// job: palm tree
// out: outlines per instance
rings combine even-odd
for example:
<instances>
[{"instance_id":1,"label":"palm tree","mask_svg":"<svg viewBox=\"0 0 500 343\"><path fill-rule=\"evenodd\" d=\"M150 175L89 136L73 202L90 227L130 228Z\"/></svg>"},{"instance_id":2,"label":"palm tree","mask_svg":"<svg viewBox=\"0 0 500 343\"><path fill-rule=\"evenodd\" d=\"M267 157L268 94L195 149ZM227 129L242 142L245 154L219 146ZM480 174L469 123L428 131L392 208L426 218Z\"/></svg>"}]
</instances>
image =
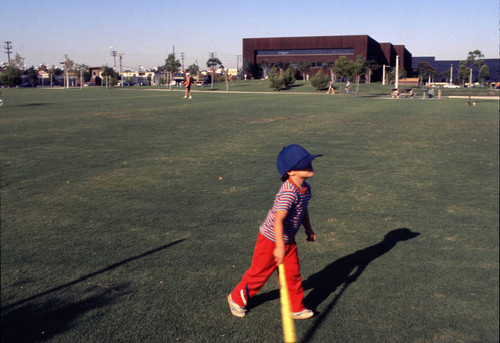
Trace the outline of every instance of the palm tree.
<instances>
[{"instance_id":1,"label":"palm tree","mask_svg":"<svg viewBox=\"0 0 500 343\"><path fill-rule=\"evenodd\" d=\"M329 69L330 71L330 79L335 82L335 76L334 69L335 63L333 62L326 62L322 64L323 68Z\"/></svg>"},{"instance_id":2,"label":"palm tree","mask_svg":"<svg viewBox=\"0 0 500 343\"><path fill-rule=\"evenodd\" d=\"M175 59L175 55L173 53L168 55L167 59L165 61L165 65L161 68L166 71L167 71L168 75L168 79L167 84L169 84L170 86L170 90L172 90L171 86L171 75L176 73L180 70L181 65L180 61Z\"/></svg>"},{"instance_id":3,"label":"palm tree","mask_svg":"<svg viewBox=\"0 0 500 343\"><path fill-rule=\"evenodd\" d=\"M269 62L266 60L265 60L260 63L259 62L259 67L263 69L264 75L265 80L267 77L267 72L270 66Z\"/></svg>"},{"instance_id":4,"label":"palm tree","mask_svg":"<svg viewBox=\"0 0 500 343\"><path fill-rule=\"evenodd\" d=\"M208 59L206 64L209 69L210 67L212 71L211 84L211 88L213 91L214 87L214 84L215 68L220 65L222 65L222 62L216 57L210 57L212 58Z\"/></svg>"},{"instance_id":5,"label":"palm tree","mask_svg":"<svg viewBox=\"0 0 500 343\"><path fill-rule=\"evenodd\" d=\"M335 74L342 78L345 76L348 76L349 70L349 63L346 58L345 56L341 56L335 61L334 65L333 70ZM339 93L342 94L342 92Z\"/></svg>"},{"instance_id":6,"label":"palm tree","mask_svg":"<svg viewBox=\"0 0 500 343\"><path fill-rule=\"evenodd\" d=\"M297 68L303 75L303 79L305 83L306 81L306 74L310 74L309 73L313 65L311 62L305 62L299 61L297 64Z\"/></svg>"},{"instance_id":7,"label":"palm tree","mask_svg":"<svg viewBox=\"0 0 500 343\"><path fill-rule=\"evenodd\" d=\"M359 86L361 75L365 73L367 68L366 67L364 59L362 55L359 55L353 63L352 66L352 73L356 78L356 97L358 94L359 90Z\"/></svg>"},{"instance_id":8,"label":"palm tree","mask_svg":"<svg viewBox=\"0 0 500 343\"><path fill-rule=\"evenodd\" d=\"M371 83L371 76L373 72L374 71L379 69L380 67L380 66L375 60L371 59L371 60L366 61L365 65L367 74L368 74L367 81L366 83Z\"/></svg>"},{"instance_id":9,"label":"palm tree","mask_svg":"<svg viewBox=\"0 0 500 343\"><path fill-rule=\"evenodd\" d=\"M274 65L274 66L279 69L280 75L281 76L283 76L283 72L287 67L286 63L280 62L279 62Z\"/></svg>"}]
</instances>

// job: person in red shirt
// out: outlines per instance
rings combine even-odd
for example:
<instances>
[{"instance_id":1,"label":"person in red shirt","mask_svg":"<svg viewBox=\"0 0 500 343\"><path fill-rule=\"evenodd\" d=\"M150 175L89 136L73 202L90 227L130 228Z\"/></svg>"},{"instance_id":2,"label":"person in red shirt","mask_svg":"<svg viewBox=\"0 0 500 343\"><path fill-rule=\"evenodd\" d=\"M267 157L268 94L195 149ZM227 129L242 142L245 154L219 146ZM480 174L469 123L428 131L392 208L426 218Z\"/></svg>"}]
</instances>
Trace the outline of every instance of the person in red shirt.
<instances>
[{"instance_id":1,"label":"person in red shirt","mask_svg":"<svg viewBox=\"0 0 500 343\"><path fill-rule=\"evenodd\" d=\"M186 80L182 83L186 86L184 99L186 99L189 95L189 99L192 99L191 92L191 79L189 73L186 73L185 79Z\"/></svg>"}]
</instances>

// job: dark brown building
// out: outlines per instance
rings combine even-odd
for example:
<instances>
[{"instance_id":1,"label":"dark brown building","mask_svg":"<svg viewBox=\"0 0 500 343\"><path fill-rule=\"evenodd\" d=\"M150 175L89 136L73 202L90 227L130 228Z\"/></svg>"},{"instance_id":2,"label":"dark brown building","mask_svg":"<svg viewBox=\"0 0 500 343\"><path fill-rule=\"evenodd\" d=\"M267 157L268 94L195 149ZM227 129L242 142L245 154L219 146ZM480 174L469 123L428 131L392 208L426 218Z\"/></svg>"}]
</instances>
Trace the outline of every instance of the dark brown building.
<instances>
[{"instance_id":1,"label":"dark brown building","mask_svg":"<svg viewBox=\"0 0 500 343\"><path fill-rule=\"evenodd\" d=\"M393 45L389 43L379 43L367 35L353 35L351 36L327 36L305 37L259 38L243 38L243 58L253 65L266 61L271 65L279 62L295 64L300 61L313 63L313 71L321 69L324 62L333 62L341 56L345 56L349 60L354 60L360 55L367 61L371 60L381 66L385 65L395 67L396 61L396 55L399 55L400 68L406 69L408 75L411 75L412 54L406 50L404 45ZM372 75L372 80L381 79L382 68L380 68Z\"/></svg>"}]
</instances>

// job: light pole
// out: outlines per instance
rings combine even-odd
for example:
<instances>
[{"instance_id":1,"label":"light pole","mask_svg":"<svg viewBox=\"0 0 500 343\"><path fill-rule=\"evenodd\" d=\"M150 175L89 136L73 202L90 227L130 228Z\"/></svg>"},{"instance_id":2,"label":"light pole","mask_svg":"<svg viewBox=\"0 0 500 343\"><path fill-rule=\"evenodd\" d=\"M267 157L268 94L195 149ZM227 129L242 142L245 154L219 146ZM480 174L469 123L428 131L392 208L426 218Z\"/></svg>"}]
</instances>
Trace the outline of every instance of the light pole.
<instances>
[{"instance_id":1,"label":"light pole","mask_svg":"<svg viewBox=\"0 0 500 343\"><path fill-rule=\"evenodd\" d=\"M395 81L395 88L398 89L399 85L399 55L396 55L396 64Z\"/></svg>"},{"instance_id":2,"label":"light pole","mask_svg":"<svg viewBox=\"0 0 500 343\"><path fill-rule=\"evenodd\" d=\"M450 71L450 77L449 84L452 85L453 81L453 64L451 64Z\"/></svg>"}]
</instances>

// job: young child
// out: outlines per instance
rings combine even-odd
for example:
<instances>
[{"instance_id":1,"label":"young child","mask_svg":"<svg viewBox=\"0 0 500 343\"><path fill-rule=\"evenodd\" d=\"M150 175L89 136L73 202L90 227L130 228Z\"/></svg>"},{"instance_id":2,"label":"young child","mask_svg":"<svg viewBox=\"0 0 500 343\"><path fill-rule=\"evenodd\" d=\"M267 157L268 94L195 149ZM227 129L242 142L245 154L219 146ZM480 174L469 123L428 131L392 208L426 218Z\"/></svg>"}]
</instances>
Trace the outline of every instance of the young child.
<instances>
[{"instance_id":1,"label":"young child","mask_svg":"<svg viewBox=\"0 0 500 343\"><path fill-rule=\"evenodd\" d=\"M313 311L305 308L303 304L303 290L295 235L303 223L308 241L315 241L316 236L311 226L307 208L311 195L311 189L306 180L314 176L314 172L311 162L320 155L312 155L305 149L299 145L293 144L283 148L277 158L277 168L283 183L275 198L274 203L259 231L251 266L244 274L241 281L228 296L229 307L233 315L239 317L245 317L247 303L260 289L280 264L284 264L287 284L290 298L292 315L293 319L305 319L310 318L314 315Z\"/></svg>"}]
</instances>

